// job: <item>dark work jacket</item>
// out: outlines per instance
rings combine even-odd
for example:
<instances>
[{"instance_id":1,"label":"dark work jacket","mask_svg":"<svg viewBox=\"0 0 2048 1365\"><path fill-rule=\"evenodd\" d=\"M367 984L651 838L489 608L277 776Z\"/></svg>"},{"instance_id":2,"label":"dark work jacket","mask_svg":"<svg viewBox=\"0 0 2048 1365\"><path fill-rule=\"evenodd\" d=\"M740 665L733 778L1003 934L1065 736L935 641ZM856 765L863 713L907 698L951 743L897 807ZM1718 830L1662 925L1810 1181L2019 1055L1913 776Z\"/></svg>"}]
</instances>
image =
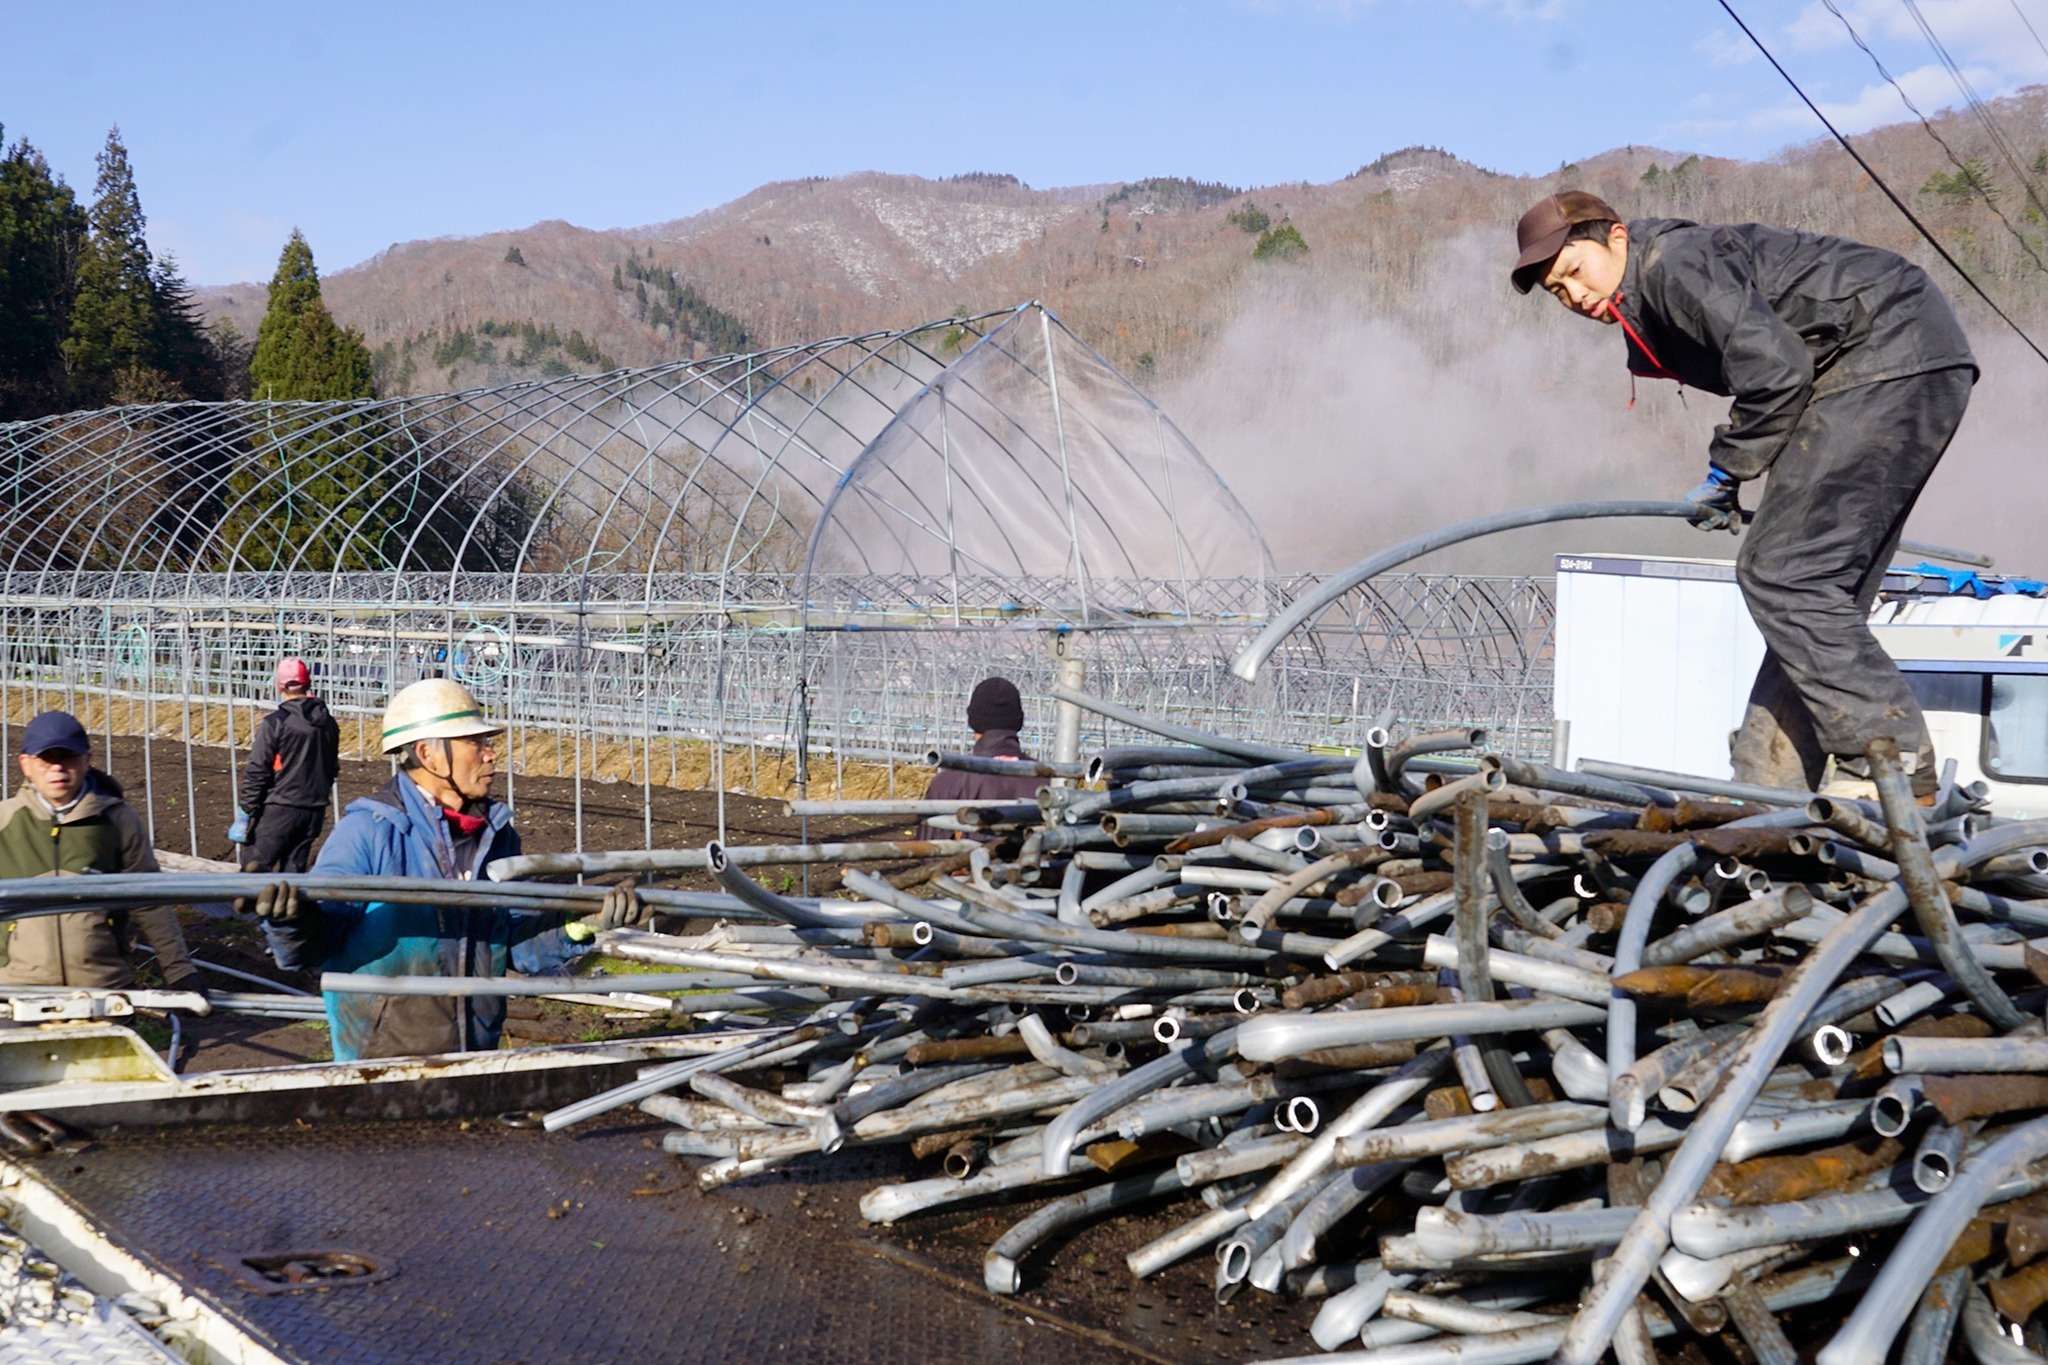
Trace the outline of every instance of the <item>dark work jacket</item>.
<instances>
[{"instance_id":1,"label":"dark work jacket","mask_svg":"<svg viewBox=\"0 0 2048 1365\"><path fill-rule=\"evenodd\" d=\"M1044 779L1026 775L1012 776L963 772L955 769L941 769L934 775L926 794L926 800L995 800L1036 801L1037 792L1045 783ZM972 750L974 755L1030 761L1030 756L1021 749L1017 731L993 730L979 735ZM959 833L921 825L918 834L919 839L952 839L962 837Z\"/></svg>"},{"instance_id":2,"label":"dark work jacket","mask_svg":"<svg viewBox=\"0 0 2048 1365\"><path fill-rule=\"evenodd\" d=\"M259 722L244 771L240 807L255 817L268 805L320 808L326 806L338 773L338 725L320 698L290 698Z\"/></svg>"},{"instance_id":3,"label":"dark work jacket","mask_svg":"<svg viewBox=\"0 0 2048 1365\"><path fill-rule=\"evenodd\" d=\"M1670 218L1631 221L1627 261L1617 303L1628 329L1628 366L1635 375L1667 379L1733 399L1727 423L1717 427L1708 452L1712 463L1739 479L1753 479L1768 471L1811 400L1857 386L1964 365L1975 367L1967 339L1947 300L1923 270L1894 253L1848 240L1756 224L1710 226Z\"/></svg>"},{"instance_id":4,"label":"dark work jacket","mask_svg":"<svg viewBox=\"0 0 2048 1365\"><path fill-rule=\"evenodd\" d=\"M533 975L556 971L584 951L562 930L560 914L440 905L323 902L300 919L265 926L273 956L281 968L397 976L500 977L512 971ZM352 802L313 865L313 874L472 879L488 861L522 851L509 806L489 804L486 827L469 858L460 862L439 807L402 771L377 793ZM493 1050L499 1045L505 1014L504 998L325 994L335 1060Z\"/></svg>"}]
</instances>

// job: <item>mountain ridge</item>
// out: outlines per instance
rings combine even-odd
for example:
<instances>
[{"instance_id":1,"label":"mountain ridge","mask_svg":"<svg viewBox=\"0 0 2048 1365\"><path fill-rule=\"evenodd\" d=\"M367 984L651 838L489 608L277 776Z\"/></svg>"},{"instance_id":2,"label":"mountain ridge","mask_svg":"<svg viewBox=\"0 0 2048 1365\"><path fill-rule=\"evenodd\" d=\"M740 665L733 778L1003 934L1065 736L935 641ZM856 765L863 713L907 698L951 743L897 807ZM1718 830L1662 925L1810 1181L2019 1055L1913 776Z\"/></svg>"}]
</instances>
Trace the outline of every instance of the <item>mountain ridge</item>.
<instances>
[{"instance_id":1,"label":"mountain ridge","mask_svg":"<svg viewBox=\"0 0 2048 1365\"><path fill-rule=\"evenodd\" d=\"M554 218L513 230L402 242L323 279L335 317L362 330L378 360L380 392L423 392L603 365L642 365L893 327L1040 299L1140 383L1190 374L1248 299L1301 289L1392 316L1418 317L1484 249L1458 243L1508 240L1514 219L1535 195L1571 185L1604 194L1624 215L1770 221L1857 237L1928 261L1932 254L1840 149L1816 141L1752 163L1636 146L1608 149L1541 176L1501 175L1434 147L1397 148L1336 181L1241 188L1174 177L1036 190L1010 174L972 172L939 180L877 170L770 182L706 211L639 227L592 229ZM1981 204L1933 188L1950 165L1914 124L1863 134L1862 146L2025 315L2037 314L2048 289ZM1994 103L2025 154L2048 156L2048 90L2036 88ZM264 285L244 283L195 290L202 307L253 335L264 305ZM1946 114L1936 124L1963 155L1979 155L1974 124ZM476 341L523 330L543 338L514 350Z\"/></svg>"}]
</instances>

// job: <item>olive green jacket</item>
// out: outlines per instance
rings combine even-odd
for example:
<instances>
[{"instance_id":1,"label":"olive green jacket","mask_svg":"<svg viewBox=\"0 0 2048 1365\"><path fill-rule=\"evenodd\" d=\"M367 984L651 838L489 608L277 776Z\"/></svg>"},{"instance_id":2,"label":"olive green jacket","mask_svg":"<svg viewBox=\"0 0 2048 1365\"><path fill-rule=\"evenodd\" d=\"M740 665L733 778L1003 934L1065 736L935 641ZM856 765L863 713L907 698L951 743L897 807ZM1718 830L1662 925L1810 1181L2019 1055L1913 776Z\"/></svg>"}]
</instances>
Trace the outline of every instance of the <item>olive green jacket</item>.
<instances>
[{"instance_id":1,"label":"olive green jacket","mask_svg":"<svg viewBox=\"0 0 2048 1365\"><path fill-rule=\"evenodd\" d=\"M155 872L159 869L142 820L123 799L121 786L110 777L94 769L78 802L55 816L24 781L15 795L0 802L0 878ZM0 922L0 985L60 985L118 990L134 982L126 951L130 924L139 929L155 952L164 978L172 981L193 971L174 909L165 907L129 912L77 912Z\"/></svg>"}]
</instances>

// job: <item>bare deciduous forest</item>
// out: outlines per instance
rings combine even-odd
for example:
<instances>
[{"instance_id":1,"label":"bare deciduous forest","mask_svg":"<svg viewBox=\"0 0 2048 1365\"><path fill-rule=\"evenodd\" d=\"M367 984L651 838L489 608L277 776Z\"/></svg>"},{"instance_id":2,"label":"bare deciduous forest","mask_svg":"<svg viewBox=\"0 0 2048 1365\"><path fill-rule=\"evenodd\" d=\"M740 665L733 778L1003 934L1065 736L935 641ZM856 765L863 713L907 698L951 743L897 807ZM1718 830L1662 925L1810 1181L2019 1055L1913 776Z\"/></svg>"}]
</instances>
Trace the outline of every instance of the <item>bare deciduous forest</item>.
<instances>
[{"instance_id":1,"label":"bare deciduous forest","mask_svg":"<svg viewBox=\"0 0 2048 1365\"><path fill-rule=\"evenodd\" d=\"M1626 216L1770 222L1863 239L1922 261L1957 303L1986 370L1970 417L1912 529L1918 537L1990 549L2017 570L2048 571L2026 511L2048 500L2037 435L2048 420L2048 374L1933 254L1867 177L1833 143L1811 142L1757 163L1704 158L1644 147L1613 149L1537 178L1496 175L1436 149L1412 148L1380 157L1338 182L1244 189L1176 179L1042 191L995 173L933 181L874 173L773 184L703 215L645 228L597 232L556 223L476 238L408 243L325 279L336 319L361 329L377 359L380 392L423 392L614 364L632 365L894 326L1040 298L1166 407L1265 525L1284 568L1329 568L1400 532L1501 507L1581 496L1661 496L1691 486L1721 401L1646 382L1631 410L1618 339L1506 284L1513 221L1538 194L1573 186L1603 194ZM2039 205L1968 114L1935 119L1961 167L1916 123L1864 133L1857 144L2003 306L2038 335L2048 329L2048 233ZM1563 542L1537 535L1500 542L1462 567L1540 567L1550 550L1610 544L1724 556L1730 549L1686 529L1582 529ZM1991 105L2034 185L2048 187L2048 90L2035 88ZM260 285L202 290L203 306L251 331L264 303Z\"/></svg>"}]
</instances>

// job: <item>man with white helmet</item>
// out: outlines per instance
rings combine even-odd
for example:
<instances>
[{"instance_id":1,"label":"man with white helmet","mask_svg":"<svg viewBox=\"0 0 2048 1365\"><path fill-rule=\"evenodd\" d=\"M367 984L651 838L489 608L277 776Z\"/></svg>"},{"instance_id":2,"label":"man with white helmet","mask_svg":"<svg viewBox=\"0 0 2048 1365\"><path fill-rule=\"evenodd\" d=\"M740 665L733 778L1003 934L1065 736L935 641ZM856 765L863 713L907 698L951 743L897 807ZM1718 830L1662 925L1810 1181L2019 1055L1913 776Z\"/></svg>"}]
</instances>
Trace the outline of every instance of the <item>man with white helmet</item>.
<instances>
[{"instance_id":1,"label":"man with white helmet","mask_svg":"<svg viewBox=\"0 0 2048 1365\"><path fill-rule=\"evenodd\" d=\"M400 771L379 792L351 803L313 865L313 874L473 879L490 860L519 854L521 846L509 806L491 800L500 727L488 720L466 687L436 677L412 684L393 697L383 717L382 751L397 758ZM311 901L284 883L264 888L249 907L262 919L279 967L394 976L502 976L511 970L530 975L555 970L586 950L595 929L638 924L646 917L643 904L629 884L608 894L595 927L554 914L456 906ZM325 999L336 1061L496 1049L506 1010L502 998L328 994Z\"/></svg>"}]
</instances>

